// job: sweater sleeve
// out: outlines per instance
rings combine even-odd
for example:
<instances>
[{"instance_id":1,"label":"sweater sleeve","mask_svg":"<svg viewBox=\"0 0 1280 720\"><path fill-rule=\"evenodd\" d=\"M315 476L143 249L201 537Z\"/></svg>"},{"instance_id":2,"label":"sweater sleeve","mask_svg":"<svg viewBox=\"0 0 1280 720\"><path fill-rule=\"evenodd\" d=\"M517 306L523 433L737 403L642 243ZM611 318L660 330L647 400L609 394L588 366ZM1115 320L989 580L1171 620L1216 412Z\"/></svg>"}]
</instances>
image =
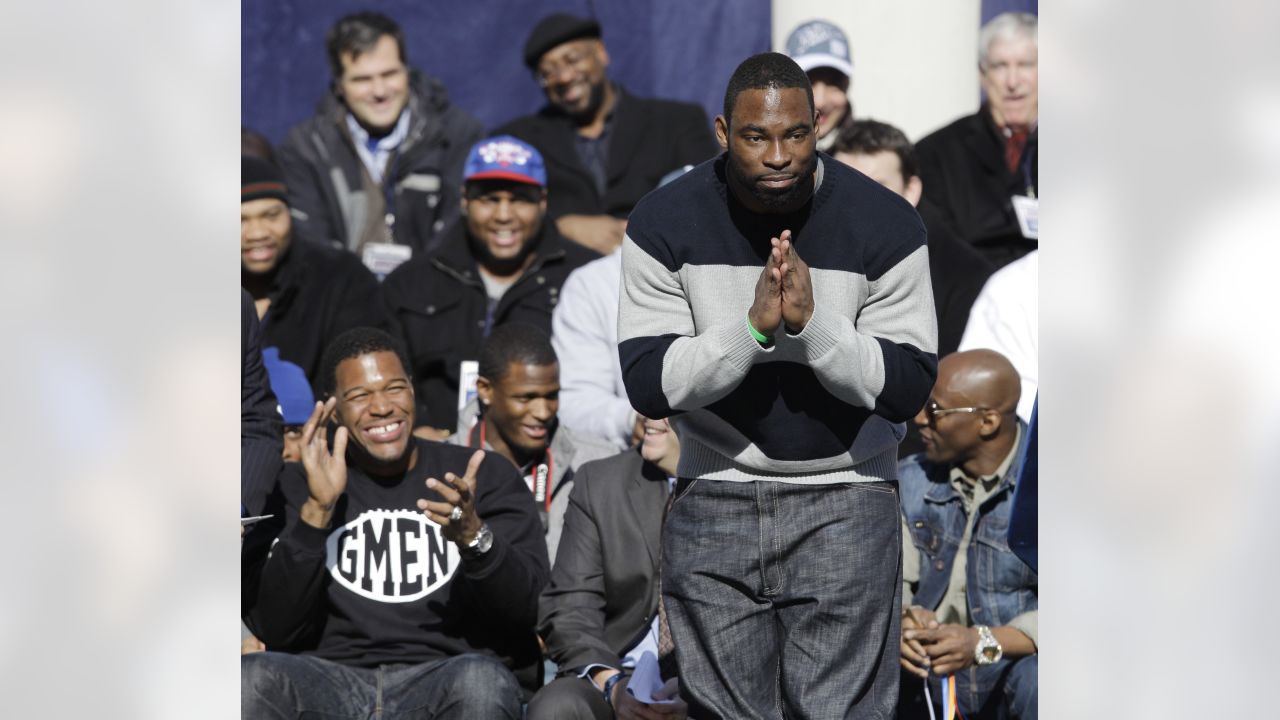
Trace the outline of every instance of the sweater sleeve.
<instances>
[{"instance_id":1,"label":"sweater sleeve","mask_svg":"<svg viewBox=\"0 0 1280 720\"><path fill-rule=\"evenodd\" d=\"M261 355L262 332L253 302L247 292L242 289L242 330L241 467L241 491L242 503L250 514L260 514L263 502L272 489L281 468L282 430L280 415L276 410L277 401L271 389L267 372Z\"/></svg>"},{"instance_id":2,"label":"sweater sleeve","mask_svg":"<svg viewBox=\"0 0 1280 720\"><path fill-rule=\"evenodd\" d=\"M538 599L549 578L550 569L542 527L533 498L513 465L495 453L487 453L477 479L477 510L482 520L488 524L494 538L491 550L475 560L464 560L462 566L465 576L497 621L514 628L528 629L536 624Z\"/></svg>"},{"instance_id":3,"label":"sweater sleeve","mask_svg":"<svg viewBox=\"0 0 1280 720\"><path fill-rule=\"evenodd\" d=\"M878 277L869 281L870 293L855 321L824 304L821 295L815 295L814 313L802 332L792 338L803 343L806 359L825 389L846 403L870 409L893 422L905 422L915 415L925 403L936 378L936 351L937 325L929 274L927 249L922 245Z\"/></svg>"},{"instance_id":4,"label":"sweater sleeve","mask_svg":"<svg viewBox=\"0 0 1280 720\"><path fill-rule=\"evenodd\" d=\"M747 326L747 308L743 307L740 319L699 328L695 327L691 308L678 271L670 268L627 235L623 244L623 284L620 296L618 325L619 351L625 385L633 406L643 415L656 419L707 406L726 396L741 383L758 355L771 351L755 341Z\"/></svg>"},{"instance_id":5,"label":"sweater sleeve","mask_svg":"<svg viewBox=\"0 0 1280 720\"><path fill-rule=\"evenodd\" d=\"M567 427L607 439L619 450L630 445L635 413L621 384L616 331L619 259L607 258L586 265L571 273L565 282L552 318L552 341L560 366L561 392L560 419Z\"/></svg>"},{"instance_id":6,"label":"sweater sleeve","mask_svg":"<svg viewBox=\"0 0 1280 720\"><path fill-rule=\"evenodd\" d=\"M319 619L323 614L326 568L326 540L331 530L314 528L299 519L297 503L291 501L284 507L285 525L255 579L258 583L255 601L250 611L247 624L270 650L286 650L300 646L319 629ZM281 479L281 485L293 485L300 476L302 466L290 463ZM265 522L253 527L259 534L272 532ZM257 544L246 537L246 553Z\"/></svg>"}]
</instances>

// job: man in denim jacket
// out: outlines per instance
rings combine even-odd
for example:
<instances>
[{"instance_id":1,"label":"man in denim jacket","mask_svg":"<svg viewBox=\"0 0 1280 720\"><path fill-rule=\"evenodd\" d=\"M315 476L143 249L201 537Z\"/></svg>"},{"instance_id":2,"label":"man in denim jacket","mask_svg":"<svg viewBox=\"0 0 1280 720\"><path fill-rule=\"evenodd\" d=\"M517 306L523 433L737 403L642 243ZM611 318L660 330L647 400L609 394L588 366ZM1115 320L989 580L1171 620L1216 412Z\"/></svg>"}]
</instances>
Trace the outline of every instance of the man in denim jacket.
<instances>
[{"instance_id":1,"label":"man in denim jacket","mask_svg":"<svg viewBox=\"0 0 1280 720\"><path fill-rule=\"evenodd\" d=\"M988 349L951 354L939 361L937 381L926 406L915 418L926 451L900 462L900 487L904 526L904 577L901 664L908 672L928 679L935 705L940 705L943 693L940 680L948 675L956 678L958 707L968 720L1000 715L1002 708L1015 718L1037 717L1037 575L1010 551L1006 536L1021 457L1025 427L1015 414L1020 392L1019 374L1005 357Z\"/></svg>"}]
</instances>

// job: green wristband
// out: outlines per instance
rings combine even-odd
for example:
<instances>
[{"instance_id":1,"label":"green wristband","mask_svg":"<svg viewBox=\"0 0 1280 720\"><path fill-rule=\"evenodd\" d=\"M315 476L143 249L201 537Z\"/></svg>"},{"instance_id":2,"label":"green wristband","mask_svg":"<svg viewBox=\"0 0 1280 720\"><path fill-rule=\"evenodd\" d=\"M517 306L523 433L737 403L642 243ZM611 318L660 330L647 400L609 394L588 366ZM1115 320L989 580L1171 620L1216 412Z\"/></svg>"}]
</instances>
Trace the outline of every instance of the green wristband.
<instances>
[{"instance_id":1,"label":"green wristband","mask_svg":"<svg viewBox=\"0 0 1280 720\"><path fill-rule=\"evenodd\" d=\"M772 343L772 339L756 330L750 320L749 313L747 317L748 328L753 338L759 343L763 345L767 345Z\"/></svg>"}]
</instances>

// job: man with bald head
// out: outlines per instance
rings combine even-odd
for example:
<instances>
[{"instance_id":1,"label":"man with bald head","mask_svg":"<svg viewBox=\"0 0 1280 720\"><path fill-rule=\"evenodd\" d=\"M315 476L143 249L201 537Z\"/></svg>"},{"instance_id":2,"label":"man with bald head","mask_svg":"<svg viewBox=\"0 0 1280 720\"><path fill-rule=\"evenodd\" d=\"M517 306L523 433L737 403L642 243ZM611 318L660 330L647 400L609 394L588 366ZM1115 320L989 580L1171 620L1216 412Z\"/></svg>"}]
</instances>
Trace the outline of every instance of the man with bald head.
<instances>
[{"instance_id":1,"label":"man with bald head","mask_svg":"<svg viewBox=\"0 0 1280 720\"><path fill-rule=\"evenodd\" d=\"M937 381L926 405L914 418L926 451L903 459L899 467L904 543L903 603L901 665L909 673L928 680L936 705L944 695L940 680L950 675L957 681L957 701L962 714L969 719L997 716L1002 708L1015 719L1037 717L1038 576L1009 550L1006 536L1023 448L1024 426L1015 413L1020 394L1020 377L1008 359L993 350L975 350L948 355L939 362Z\"/></svg>"}]
</instances>

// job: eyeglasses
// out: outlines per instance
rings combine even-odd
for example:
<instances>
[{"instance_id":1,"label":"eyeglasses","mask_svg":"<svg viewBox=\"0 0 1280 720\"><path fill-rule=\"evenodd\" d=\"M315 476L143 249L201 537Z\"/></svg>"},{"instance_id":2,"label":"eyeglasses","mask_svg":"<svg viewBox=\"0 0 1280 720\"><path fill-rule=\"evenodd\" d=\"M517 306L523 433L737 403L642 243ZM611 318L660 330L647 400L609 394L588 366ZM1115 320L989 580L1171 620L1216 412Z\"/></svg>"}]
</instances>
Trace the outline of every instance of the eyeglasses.
<instances>
[{"instance_id":1,"label":"eyeglasses","mask_svg":"<svg viewBox=\"0 0 1280 720\"><path fill-rule=\"evenodd\" d=\"M931 423L939 417L954 413L978 413L992 411L992 408L980 407L944 408L940 407L936 401L930 400L923 409Z\"/></svg>"}]
</instances>

